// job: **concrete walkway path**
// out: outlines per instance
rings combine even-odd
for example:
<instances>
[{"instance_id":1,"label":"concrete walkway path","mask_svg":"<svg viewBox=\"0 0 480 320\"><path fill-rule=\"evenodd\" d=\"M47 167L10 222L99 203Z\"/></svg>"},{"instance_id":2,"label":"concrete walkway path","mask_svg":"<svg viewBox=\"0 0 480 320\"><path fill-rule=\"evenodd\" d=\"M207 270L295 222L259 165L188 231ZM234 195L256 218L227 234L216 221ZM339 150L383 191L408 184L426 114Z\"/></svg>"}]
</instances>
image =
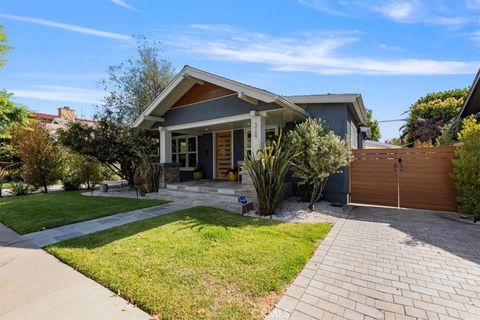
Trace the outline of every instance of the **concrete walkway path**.
<instances>
[{"instance_id":1,"label":"concrete walkway path","mask_svg":"<svg viewBox=\"0 0 480 320\"><path fill-rule=\"evenodd\" d=\"M68 239L77 237L107 229L136 221L162 215L191 207L189 204L175 203L169 203L163 205L140 209L128 212L120 213L91 220L67 225L23 235L25 239L30 241L39 247L43 247Z\"/></svg>"},{"instance_id":2,"label":"concrete walkway path","mask_svg":"<svg viewBox=\"0 0 480 320\"><path fill-rule=\"evenodd\" d=\"M110 291L61 262L0 223L0 320L62 320L66 319L77 320L145 320L152 319L149 315L130 304Z\"/></svg>"},{"instance_id":3,"label":"concrete walkway path","mask_svg":"<svg viewBox=\"0 0 480 320\"><path fill-rule=\"evenodd\" d=\"M355 207L345 219L339 219L300 274L289 288L270 315L268 319L356 319L360 320L379 319L405 320L422 319L449 320L454 319L480 319L480 226L459 221L455 214L415 210L404 210L369 207Z\"/></svg>"}]
</instances>

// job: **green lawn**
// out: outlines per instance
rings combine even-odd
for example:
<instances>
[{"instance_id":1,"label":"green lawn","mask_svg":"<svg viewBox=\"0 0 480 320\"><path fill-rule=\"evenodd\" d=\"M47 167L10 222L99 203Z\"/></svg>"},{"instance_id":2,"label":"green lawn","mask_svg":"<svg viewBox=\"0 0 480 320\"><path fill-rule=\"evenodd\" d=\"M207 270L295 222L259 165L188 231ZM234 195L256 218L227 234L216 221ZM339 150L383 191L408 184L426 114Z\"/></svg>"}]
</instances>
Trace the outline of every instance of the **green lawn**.
<instances>
[{"instance_id":1,"label":"green lawn","mask_svg":"<svg viewBox=\"0 0 480 320\"><path fill-rule=\"evenodd\" d=\"M10 227L19 233L23 234L68 224L92 219L117 213L129 211L137 209L149 207L166 203L164 200L151 200L119 198L82 196L81 193L86 191L75 191L71 192L54 192L46 194L37 194L22 196L13 196L0 200L0 222Z\"/></svg>"},{"instance_id":2,"label":"green lawn","mask_svg":"<svg viewBox=\"0 0 480 320\"><path fill-rule=\"evenodd\" d=\"M285 286L291 282L304 266L320 241L330 231L331 225L326 223L283 223L247 217L208 207L196 207L133 223L49 246L45 249L76 269L129 300L149 313L158 315L160 319L260 319L272 308Z\"/></svg>"}]
</instances>

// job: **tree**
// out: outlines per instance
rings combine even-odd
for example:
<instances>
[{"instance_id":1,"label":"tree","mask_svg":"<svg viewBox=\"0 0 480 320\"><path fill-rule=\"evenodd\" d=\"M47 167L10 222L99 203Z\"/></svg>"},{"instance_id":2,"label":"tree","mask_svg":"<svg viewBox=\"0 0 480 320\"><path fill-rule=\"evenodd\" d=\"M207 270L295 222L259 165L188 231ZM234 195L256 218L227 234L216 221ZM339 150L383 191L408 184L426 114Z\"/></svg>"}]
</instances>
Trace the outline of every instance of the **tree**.
<instances>
[{"instance_id":1,"label":"tree","mask_svg":"<svg viewBox=\"0 0 480 320\"><path fill-rule=\"evenodd\" d=\"M296 128L288 133L288 148L295 153L301 153L301 155L293 159L293 174L300 179L300 183L304 185L308 184L312 184L312 191L308 208L313 211L314 205L321 197L327 181L331 174L342 172L342 168L348 165L352 160L352 155L348 147L347 141L338 136L332 131L320 120L308 118L305 122L297 124Z\"/></svg>"},{"instance_id":2,"label":"tree","mask_svg":"<svg viewBox=\"0 0 480 320\"><path fill-rule=\"evenodd\" d=\"M26 125L28 122L29 111L22 105L18 104L11 100L12 95L8 93L4 90L0 90L0 138L10 138L9 128L10 129L18 125Z\"/></svg>"},{"instance_id":3,"label":"tree","mask_svg":"<svg viewBox=\"0 0 480 320\"><path fill-rule=\"evenodd\" d=\"M135 174L140 162L139 153L155 154L157 145L150 132L142 130L135 130L126 125L104 118L99 121L96 127L92 127L76 122L69 123L66 130L60 130L58 136L59 140L61 144L74 151L84 156L93 157L106 166L114 173L127 180L131 186L134 186Z\"/></svg>"},{"instance_id":4,"label":"tree","mask_svg":"<svg viewBox=\"0 0 480 320\"><path fill-rule=\"evenodd\" d=\"M59 147L54 143L46 129L39 123L34 122L29 128L22 127L15 130L13 137L13 142L16 147L23 164L23 173L26 182L38 188L42 187L45 193L48 192L47 187L58 181L61 177L62 161Z\"/></svg>"},{"instance_id":5,"label":"tree","mask_svg":"<svg viewBox=\"0 0 480 320\"><path fill-rule=\"evenodd\" d=\"M290 150L282 145L281 133L277 140L272 142L270 146L264 150L259 150L256 154L248 155L243 165L248 172L251 178L257 194L257 199L259 206L258 211L259 215L273 215L282 195L285 178L291 161L296 155L290 152Z\"/></svg>"},{"instance_id":6,"label":"tree","mask_svg":"<svg viewBox=\"0 0 480 320\"><path fill-rule=\"evenodd\" d=\"M468 88L443 91L434 93L430 93L420 98L411 106L404 130L404 134L407 142L411 144L417 140L423 143L437 144L437 139L442 133L442 128L453 120L459 112L464 100L468 93Z\"/></svg>"},{"instance_id":7,"label":"tree","mask_svg":"<svg viewBox=\"0 0 480 320\"><path fill-rule=\"evenodd\" d=\"M367 122L365 126L370 128L371 134L371 140L375 141L379 141L381 137L380 129L379 124L377 120L373 118L373 110L371 109L367 109Z\"/></svg>"},{"instance_id":8,"label":"tree","mask_svg":"<svg viewBox=\"0 0 480 320\"><path fill-rule=\"evenodd\" d=\"M11 49L7 44L8 40L4 32L3 31L3 25L0 25L0 67L5 65L4 55Z\"/></svg>"},{"instance_id":9,"label":"tree","mask_svg":"<svg viewBox=\"0 0 480 320\"><path fill-rule=\"evenodd\" d=\"M165 58L160 56L163 50L158 42L149 42L142 36L137 37L138 49L138 57L134 59L131 58L118 65L112 65L107 68L107 78L100 81L100 85L110 93L104 99L102 105L98 106L97 118L103 118L108 117L115 121L128 124L134 121L163 90L173 78L174 74L174 70L170 62Z\"/></svg>"}]
</instances>

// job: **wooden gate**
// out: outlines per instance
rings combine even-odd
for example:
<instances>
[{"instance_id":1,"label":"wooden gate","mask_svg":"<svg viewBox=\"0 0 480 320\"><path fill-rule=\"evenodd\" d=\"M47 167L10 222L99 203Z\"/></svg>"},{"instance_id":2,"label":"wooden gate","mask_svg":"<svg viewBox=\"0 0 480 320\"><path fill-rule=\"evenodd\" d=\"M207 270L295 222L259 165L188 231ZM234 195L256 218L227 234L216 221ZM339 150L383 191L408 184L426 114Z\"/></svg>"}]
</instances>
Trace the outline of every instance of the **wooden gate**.
<instances>
[{"instance_id":1,"label":"wooden gate","mask_svg":"<svg viewBox=\"0 0 480 320\"><path fill-rule=\"evenodd\" d=\"M457 211L457 194L452 176L455 147L440 147L436 148L386 149L365 149L353 151L355 158L350 167L350 182L351 202L398 207L448 211Z\"/></svg>"}]
</instances>

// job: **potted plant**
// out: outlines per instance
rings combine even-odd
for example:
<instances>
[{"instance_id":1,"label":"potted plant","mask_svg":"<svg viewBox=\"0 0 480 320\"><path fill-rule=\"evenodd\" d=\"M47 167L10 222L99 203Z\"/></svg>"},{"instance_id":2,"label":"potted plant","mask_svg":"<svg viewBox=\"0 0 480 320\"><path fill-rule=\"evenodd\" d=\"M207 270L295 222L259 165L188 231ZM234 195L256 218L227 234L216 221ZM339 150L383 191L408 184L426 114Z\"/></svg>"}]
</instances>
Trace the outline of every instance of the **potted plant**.
<instances>
[{"instance_id":1,"label":"potted plant","mask_svg":"<svg viewBox=\"0 0 480 320\"><path fill-rule=\"evenodd\" d=\"M225 175L229 181L234 181L232 182L238 181L238 167L235 167L235 168L227 170L225 173Z\"/></svg>"},{"instance_id":2,"label":"potted plant","mask_svg":"<svg viewBox=\"0 0 480 320\"><path fill-rule=\"evenodd\" d=\"M193 172L193 179L195 180L199 180L204 178L204 174L203 171L200 166L197 166Z\"/></svg>"}]
</instances>

